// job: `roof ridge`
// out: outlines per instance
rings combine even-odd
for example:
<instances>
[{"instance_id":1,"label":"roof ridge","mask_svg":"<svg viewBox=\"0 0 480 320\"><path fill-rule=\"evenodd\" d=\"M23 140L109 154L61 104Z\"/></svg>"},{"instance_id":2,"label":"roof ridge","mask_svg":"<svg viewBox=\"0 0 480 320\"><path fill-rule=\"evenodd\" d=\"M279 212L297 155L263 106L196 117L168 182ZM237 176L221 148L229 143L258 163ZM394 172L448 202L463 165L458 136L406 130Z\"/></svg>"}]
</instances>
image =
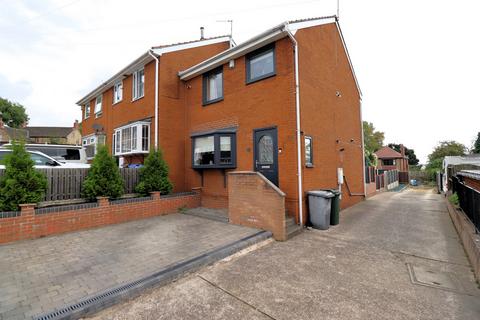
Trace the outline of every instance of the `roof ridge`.
<instances>
[{"instance_id":1,"label":"roof ridge","mask_svg":"<svg viewBox=\"0 0 480 320\"><path fill-rule=\"evenodd\" d=\"M287 23L296 23L309 21L318 20L327 19L336 18L337 20L337 16L335 15L330 15L328 16L321 16L317 17L307 18L292 20L287 20Z\"/></svg>"},{"instance_id":2,"label":"roof ridge","mask_svg":"<svg viewBox=\"0 0 480 320\"><path fill-rule=\"evenodd\" d=\"M152 45L151 49L157 49L169 47L173 46L180 45L188 44L202 41L206 41L210 40L217 39L225 37L230 37L230 35L218 35L220 36L208 37L201 39L187 41L174 43L170 44L153 46Z\"/></svg>"}]
</instances>

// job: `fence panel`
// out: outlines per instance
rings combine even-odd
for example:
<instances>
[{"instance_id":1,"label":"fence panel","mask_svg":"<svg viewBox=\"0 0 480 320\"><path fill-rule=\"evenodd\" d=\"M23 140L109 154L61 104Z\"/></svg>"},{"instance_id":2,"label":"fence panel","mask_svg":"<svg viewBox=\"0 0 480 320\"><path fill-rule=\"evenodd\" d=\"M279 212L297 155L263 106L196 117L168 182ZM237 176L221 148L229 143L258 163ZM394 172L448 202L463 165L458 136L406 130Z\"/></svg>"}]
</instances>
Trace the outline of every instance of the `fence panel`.
<instances>
[{"instance_id":1,"label":"fence panel","mask_svg":"<svg viewBox=\"0 0 480 320\"><path fill-rule=\"evenodd\" d=\"M44 201L51 201L62 200L77 199L81 198L82 188L83 183L87 176L89 168L61 169L47 168L49 169L36 169L44 174L47 180L47 189L45 193ZM125 189L125 193L134 193L135 187L139 181L139 169L133 168L121 168L120 173L124 182ZM3 176L5 169L0 169L0 176Z\"/></svg>"},{"instance_id":2,"label":"fence panel","mask_svg":"<svg viewBox=\"0 0 480 320\"><path fill-rule=\"evenodd\" d=\"M466 185L462 182L455 176L451 176L452 188L452 192L456 193L458 197L460 208L464 211L466 215L474 225L477 233L480 229L480 193L474 189Z\"/></svg>"}]
</instances>

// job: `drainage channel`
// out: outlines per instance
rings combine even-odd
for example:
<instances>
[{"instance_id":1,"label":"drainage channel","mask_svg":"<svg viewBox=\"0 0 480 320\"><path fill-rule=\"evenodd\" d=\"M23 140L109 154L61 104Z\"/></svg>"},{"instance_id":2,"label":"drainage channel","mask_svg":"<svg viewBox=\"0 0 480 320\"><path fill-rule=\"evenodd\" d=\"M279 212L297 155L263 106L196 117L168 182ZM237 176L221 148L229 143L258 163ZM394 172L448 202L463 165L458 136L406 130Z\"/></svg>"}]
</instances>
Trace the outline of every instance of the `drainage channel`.
<instances>
[{"instance_id":1,"label":"drainage channel","mask_svg":"<svg viewBox=\"0 0 480 320\"><path fill-rule=\"evenodd\" d=\"M188 272L192 272L220 260L254 244L272 237L272 233L267 231L261 231L224 246L190 259L174 264L148 276L132 282L112 288L106 291L84 298L77 302L38 316L34 317L35 320L77 319L97 312L108 307L118 303L135 297L141 294L143 290L156 286L164 285L170 282Z\"/></svg>"}]
</instances>

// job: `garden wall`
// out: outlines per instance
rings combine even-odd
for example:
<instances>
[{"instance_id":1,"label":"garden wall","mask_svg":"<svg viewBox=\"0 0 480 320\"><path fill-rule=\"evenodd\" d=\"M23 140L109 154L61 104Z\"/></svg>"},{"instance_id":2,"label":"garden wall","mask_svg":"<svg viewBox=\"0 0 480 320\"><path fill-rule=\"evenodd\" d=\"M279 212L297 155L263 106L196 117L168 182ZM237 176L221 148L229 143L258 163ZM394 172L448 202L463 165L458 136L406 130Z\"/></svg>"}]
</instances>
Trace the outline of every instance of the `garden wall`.
<instances>
[{"instance_id":1,"label":"garden wall","mask_svg":"<svg viewBox=\"0 0 480 320\"><path fill-rule=\"evenodd\" d=\"M201 200L201 194L192 192L160 196L160 192L154 192L148 197L113 200L102 197L98 198L98 202L41 208L35 208L36 204L21 204L21 211L7 212L0 212L0 243L4 243L21 240L32 239L57 234L85 229L130 221L177 212L181 208L192 208L200 206Z\"/></svg>"}]
</instances>

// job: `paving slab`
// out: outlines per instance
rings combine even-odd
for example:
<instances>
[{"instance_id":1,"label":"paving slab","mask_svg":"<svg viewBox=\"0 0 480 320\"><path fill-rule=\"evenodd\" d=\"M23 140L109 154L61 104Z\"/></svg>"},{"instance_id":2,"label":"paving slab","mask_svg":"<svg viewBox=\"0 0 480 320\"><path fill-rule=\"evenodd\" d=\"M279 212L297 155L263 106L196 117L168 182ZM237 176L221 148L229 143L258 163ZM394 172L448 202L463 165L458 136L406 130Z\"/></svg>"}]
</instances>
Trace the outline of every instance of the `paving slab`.
<instances>
[{"instance_id":1,"label":"paving slab","mask_svg":"<svg viewBox=\"0 0 480 320\"><path fill-rule=\"evenodd\" d=\"M179 261L183 261L206 253L257 233L258 230L181 214L173 214L164 216L105 227L5 245L0 245L0 319L25 319L76 302L82 298L138 279L156 272Z\"/></svg>"},{"instance_id":2,"label":"paving slab","mask_svg":"<svg viewBox=\"0 0 480 320\"><path fill-rule=\"evenodd\" d=\"M202 319L224 319L251 318L264 316L268 319L427 319L480 319L480 291L444 206L442 197L429 191L406 190L400 193L384 193L343 212L340 225L327 231L308 230L286 242L273 242L257 250L218 263L184 279L180 282L147 293L136 299L101 312L93 319L150 319L157 318ZM411 266L424 273L435 272L448 287L444 288L424 285L412 281L409 271ZM420 274L420 280L437 282L434 277Z\"/></svg>"}]
</instances>

